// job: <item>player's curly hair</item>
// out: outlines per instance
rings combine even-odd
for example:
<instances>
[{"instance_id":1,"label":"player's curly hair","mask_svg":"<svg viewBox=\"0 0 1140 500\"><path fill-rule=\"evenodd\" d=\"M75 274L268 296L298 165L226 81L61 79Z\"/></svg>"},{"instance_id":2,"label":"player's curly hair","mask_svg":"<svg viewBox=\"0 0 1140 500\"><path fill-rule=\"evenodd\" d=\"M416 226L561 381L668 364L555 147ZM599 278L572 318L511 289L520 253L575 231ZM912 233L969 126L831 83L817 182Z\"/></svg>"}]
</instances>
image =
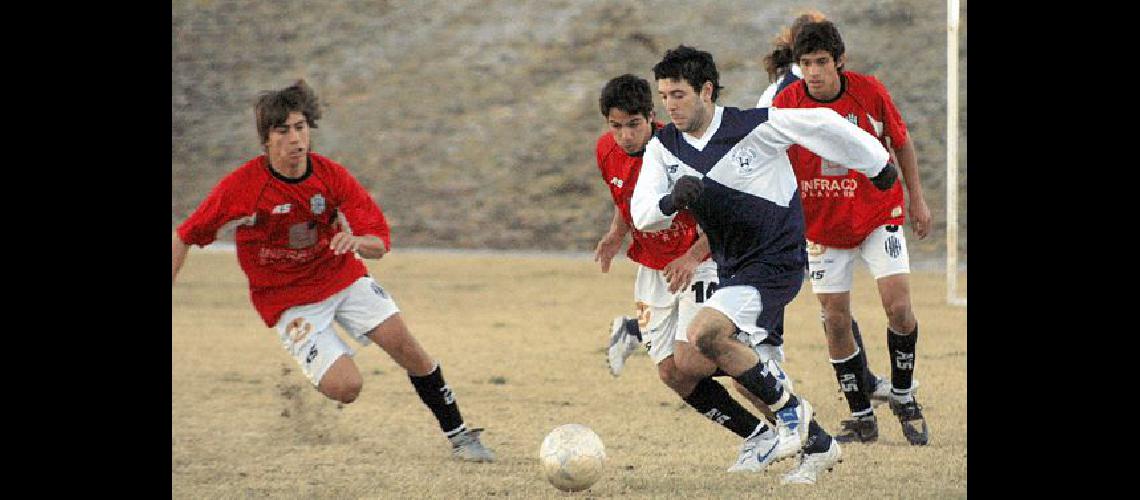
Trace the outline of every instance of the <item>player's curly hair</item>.
<instances>
[{"instance_id":1,"label":"player's curly hair","mask_svg":"<svg viewBox=\"0 0 1140 500\"><path fill-rule=\"evenodd\" d=\"M704 51L680 44L677 48L666 51L663 59L653 67L654 76L656 80L667 79L683 80L690 84L695 91L699 93L702 85L707 81L712 83L712 101L716 102L720 90L725 88L719 85L719 74L712 56L709 52Z\"/></svg>"},{"instance_id":2,"label":"player's curly hair","mask_svg":"<svg viewBox=\"0 0 1140 500\"><path fill-rule=\"evenodd\" d=\"M793 47L793 57L798 61L803 55L822 50L828 52L836 62L838 71L844 70L839 61L845 52L845 45L838 30L834 24L828 21L805 24L795 39Z\"/></svg>"},{"instance_id":3,"label":"player's curly hair","mask_svg":"<svg viewBox=\"0 0 1140 500\"><path fill-rule=\"evenodd\" d=\"M804 25L809 23L826 21L826 16L816 9L810 9L803 12L795 19L790 27L783 27L780 32L772 41L775 49L762 59L770 82L774 82L781 76L789 71L796 60L793 56L793 45L796 37Z\"/></svg>"},{"instance_id":4,"label":"player's curly hair","mask_svg":"<svg viewBox=\"0 0 1140 500\"><path fill-rule=\"evenodd\" d=\"M267 142L270 130L285 123L291 111L303 113L310 128L317 128L317 122L321 117L320 103L317 95L313 90L303 79L299 79L292 85L281 90L269 91L264 91L259 94L255 106L255 112L258 134L263 145Z\"/></svg>"},{"instance_id":5,"label":"player's curly hair","mask_svg":"<svg viewBox=\"0 0 1140 500\"><path fill-rule=\"evenodd\" d=\"M607 117L612 108L616 108L628 114L642 114L648 121L650 114L653 110L653 98L649 84L646 80L631 74L624 74L608 81L602 90L599 100L599 106L603 117Z\"/></svg>"}]
</instances>

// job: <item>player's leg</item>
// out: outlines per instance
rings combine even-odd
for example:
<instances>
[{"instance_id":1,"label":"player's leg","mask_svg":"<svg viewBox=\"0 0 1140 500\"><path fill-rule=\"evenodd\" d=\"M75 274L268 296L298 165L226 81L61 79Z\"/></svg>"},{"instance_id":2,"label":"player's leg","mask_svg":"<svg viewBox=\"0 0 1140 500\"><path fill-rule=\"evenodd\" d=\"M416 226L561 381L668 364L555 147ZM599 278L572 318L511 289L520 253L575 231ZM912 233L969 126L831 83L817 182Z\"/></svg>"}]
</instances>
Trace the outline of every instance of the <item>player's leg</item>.
<instances>
[{"instance_id":1,"label":"player's leg","mask_svg":"<svg viewBox=\"0 0 1140 500\"><path fill-rule=\"evenodd\" d=\"M356 365L350 356L344 354L339 356L329 367L322 376L317 386L318 391L329 398L345 404L354 402L362 389L363 379Z\"/></svg>"},{"instance_id":2,"label":"player's leg","mask_svg":"<svg viewBox=\"0 0 1140 500\"><path fill-rule=\"evenodd\" d=\"M800 282L786 287L765 290L765 300L761 300L761 291L751 286L733 286L720 288L696 315L688 331L688 337L704 355L715 362L719 368L731 376L773 410L781 421L791 429L799 429L804 425L809 425L809 431L798 433L808 442L818 446L829 446L832 438L812 420L813 412L811 404L788 391L753 348L734 337L737 328L749 335L753 346L762 342L779 317L776 313L782 311L799 290ZM758 437L762 444L754 459L748 464L749 470L763 470L774 458L779 439L776 431L765 425Z\"/></svg>"},{"instance_id":3,"label":"player's leg","mask_svg":"<svg viewBox=\"0 0 1140 500\"><path fill-rule=\"evenodd\" d=\"M353 352L336 334L332 323L337 305L343 300L345 293L341 292L321 302L293 307L283 312L275 328L284 348L299 365L302 373L319 392L330 399L347 404L355 401L362 388L363 380L352 358Z\"/></svg>"},{"instance_id":4,"label":"player's leg","mask_svg":"<svg viewBox=\"0 0 1140 500\"><path fill-rule=\"evenodd\" d=\"M689 351L695 351L688 343L676 341L682 325L687 325L696 309L696 299L692 288L665 296L657 296L655 292L668 289L662 272L654 270L656 281L638 280L641 285L635 293L639 306L644 305L639 316L643 320L642 331L649 347L648 354L657 367L658 375L662 382L676 393L693 409L713 422L744 438L752 434L760 423L758 419L739 404L720 383L716 382L711 376L716 370L716 365ZM693 280L703 289L706 281L715 279L715 266L709 273L706 265L696 269ZM691 362L683 368L679 362L680 356L685 356ZM660 306L648 306L644 301L658 301Z\"/></svg>"},{"instance_id":5,"label":"player's leg","mask_svg":"<svg viewBox=\"0 0 1140 500\"><path fill-rule=\"evenodd\" d=\"M683 371L699 374L711 374L723 376L724 372L718 372L715 363L703 356L687 338L688 327L704 302L711 297L719 286L716 264L711 259L699 264L694 273L693 282L678 300L678 325L675 338L676 342L675 350L677 366ZM775 422L774 413L758 398L733 379L732 383L735 390L765 416L769 422Z\"/></svg>"},{"instance_id":6,"label":"player's leg","mask_svg":"<svg viewBox=\"0 0 1140 500\"><path fill-rule=\"evenodd\" d=\"M877 422L874 415L870 397L875 387L869 384L869 376L865 351L860 347L853 334L853 319L850 308L850 294L855 260L858 255L858 249L837 249L809 242L809 273L813 291L821 305L829 359L839 386L847 402L852 419L840 421L841 431L834 437L841 442L872 442L878 438Z\"/></svg>"},{"instance_id":7,"label":"player's leg","mask_svg":"<svg viewBox=\"0 0 1140 500\"><path fill-rule=\"evenodd\" d=\"M440 364L433 359L410 332L403 320L396 304L383 288L370 277L365 276L348 288L348 296L338 309L336 319L355 339L363 344L374 342L408 373L410 381L419 397L436 419L441 430L451 443L454 458L472 461L492 461L495 456L480 443L478 435L483 429L468 429L463 419L455 395L444 379Z\"/></svg>"},{"instance_id":8,"label":"player's leg","mask_svg":"<svg viewBox=\"0 0 1140 500\"><path fill-rule=\"evenodd\" d=\"M924 445L928 443L929 437L927 425L914 393L917 385L914 379L918 325L911 306L909 280L909 258L904 234L900 226L884 226L877 229L867 239L871 243L864 255L878 286L880 297L889 322L887 336L891 359L891 409L899 419L906 437L912 445Z\"/></svg>"}]
</instances>

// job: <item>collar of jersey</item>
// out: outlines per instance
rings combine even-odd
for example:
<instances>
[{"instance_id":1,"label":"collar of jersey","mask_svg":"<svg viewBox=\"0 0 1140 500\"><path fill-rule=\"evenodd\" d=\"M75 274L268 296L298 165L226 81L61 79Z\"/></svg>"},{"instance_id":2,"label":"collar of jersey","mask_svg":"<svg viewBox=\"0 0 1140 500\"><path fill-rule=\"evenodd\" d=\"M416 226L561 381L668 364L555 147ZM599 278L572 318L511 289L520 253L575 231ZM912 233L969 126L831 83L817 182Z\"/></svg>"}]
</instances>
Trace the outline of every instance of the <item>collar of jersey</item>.
<instances>
[{"instance_id":1,"label":"collar of jersey","mask_svg":"<svg viewBox=\"0 0 1140 500\"><path fill-rule=\"evenodd\" d=\"M839 74L841 86L835 97L829 100L823 100L812 96L808 90L805 81L805 94L810 99L816 102L826 104L835 102L844 96L846 88L847 78L842 70Z\"/></svg>"},{"instance_id":2,"label":"collar of jersey","mask_svg":"<svg viewBox=\"0 0 1140 500\"><path fill-rule=\"evenodd\" d=\"M303 182L312 174L313 170L311 155L306 154L306 170L301 176L294 178L287 177L282 175L274 169L272 167L267 156L266 158L265 167L276 179L289 184L297 184Z\"/></svg>"},{"instance_id":3,"label":"collar of jersey","mask_svg":"<svg viewBox=\"0 0 1140 500\"><path fill-rule=\"evenodd\" d=\"M708 143L710 139L717 131L721 123L724 109L723 106L715 106L713 118L701 139L697 139L682 131L682 136L688 144L698 151L702 151Z\"/></svg>"}]
</instances>

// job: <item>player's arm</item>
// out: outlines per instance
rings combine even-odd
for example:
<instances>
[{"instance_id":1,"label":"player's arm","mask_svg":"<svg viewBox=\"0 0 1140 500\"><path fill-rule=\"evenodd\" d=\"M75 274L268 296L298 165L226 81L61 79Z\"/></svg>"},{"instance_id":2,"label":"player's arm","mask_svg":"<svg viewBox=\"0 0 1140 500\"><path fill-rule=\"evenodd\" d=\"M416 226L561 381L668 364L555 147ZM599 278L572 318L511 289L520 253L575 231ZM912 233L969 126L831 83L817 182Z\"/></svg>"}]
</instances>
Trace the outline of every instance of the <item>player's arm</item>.
<instances>
[{"instance_id":1,"label":"player's arm","mask_svg":"<svg viewBox=\"0 0 1140 500\"><path fill-rule=\"evenodd\" d=\"M172 234L172 286L188 254L191 245L205 246L215 241L219 233L256 221L256 215L241 215L240 188L245 179L236 171L227 176L220 181L187 219L180 224Z\"/></svg>"},{"instance_id":2,"label":"player's arm","mask_svg":"<svg viewBox=\"0 0 1140 500\"><path fill-rule=\"evenodd\" d=\"M889 189L898 177L894 166L889 164L890 155L874 136L846 120L829 108L807 108L801 109L769 108L769 122L777 133L770 137L780 141L786 141L785 145L800 144L823 158L864 173L880 191Z\"/></svg>"},{"instance_id":3,"label":"player's arm","mask_svg":"<svg viewBox=\"0 0 1140 500\"><path fill-rule=\"evenodd\" d=\"M190 246L183 242L178 235L176 230L172 235L172 286L174 285L175 279L187 256Z\"/></svg>"},{"instance_id":4,"label":"player's arm","mask_svg":"<svg viewBox=\"0 0 1140 500\"><path fill-rule=\"evenodd\" d=\"M614 209L614 214L608 232L598 243L595 250L594 259L595 262L600 262L602 272L607 273L614 258L620 249L622 243L626 234L630 233L630 229L622 217L619 207L615 204Z\"/></svg>"},{"instance_id":5,"label":"player's arm","mask_svg":"<svg viewBox=\"0 0 1140 500\"><path fill-rule=\"evenodd\" d=\"M390 229L379 206L359 182L344 169L340 168L336 170L339 183L345 197L338 215L339 231L330 239L330 247L336 256L355 251L360 257L367 259L380 259L390 250Z\"/></svg>"},{"instance_id":6,"label":"player's arm","mask_svg":"<svg viewBox=\"0 0 1140 500\"><path fill-rule=\"evenodd\" d=\"M664 275L669 285L669 292L673 293L688 287L698 265L707 258L710 253L710 248L707 237L702 230L699 237L689 249L679 257L666 265L664 269Z\"/></svg>"},{"instance_id":7,"label":"player's arm","mask_svg":"<svg viewBox=\"0 0 1140 500\"><path fill-rule=\"evenodd\" d=\"M931 221L931 214L924 197L924 194L917 164L917 157L912 141L907 141L904 145L894 150L910 202L909 211L915 234L920 240L925 238L929 233Z\"/></svg>"},{"instance_id":8,"label":"player's arm","mask_svg":"<svg viewBox=\"0 0 1140 500\"><path fill-rule=\"evenodd\" d=\"M357 236L347 232L341 231L334 235L330 242L330 247L337 256L349 252L357 252L362 258L371 259L378 259L387 253L387 247L383 240L379 237L374 235L361 235Z\"/></svg>"},{"instance_id":9,"label":"player's arm","mask_svg":"<svg viewBox=\"0 0 1140 500\"><path fill-rule=\"evenodd\" d=\"M665 149L655 136L648 144L643 159L642 168L631 201L631 213L634 225L638 230L652 232L664 230L670 227L677 212L699 197L702 186L700 180L695 177L685 177L677 181L671 190L664 166Z\"/></svg>"}]
</instances>

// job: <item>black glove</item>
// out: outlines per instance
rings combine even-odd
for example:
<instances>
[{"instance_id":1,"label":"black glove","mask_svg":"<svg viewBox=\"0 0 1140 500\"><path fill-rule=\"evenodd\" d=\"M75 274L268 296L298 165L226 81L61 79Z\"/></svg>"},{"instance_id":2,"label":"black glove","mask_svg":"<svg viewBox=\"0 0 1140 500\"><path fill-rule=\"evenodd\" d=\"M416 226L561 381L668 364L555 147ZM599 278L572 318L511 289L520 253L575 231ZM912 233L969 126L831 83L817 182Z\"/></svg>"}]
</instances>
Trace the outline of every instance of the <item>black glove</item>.
<instances>
[{"instance_id":1,"label":"black glove","mask_svg":"<svg viewBox=\"0 0 1140 500\"><path fill-rule=\"evenodd\" d=\"M683 176L676 182L670 195L673 206L676 210L681 210L686 208L691 204L698 200L703 190L703 183L701 179L695 176Z\"/></svg>"},{"instance_id":2,"label":"black glove","mask_svg":"<svg viewBox=\"0 0 1140 500\"><path fill-rule=\"evenodd\" d=\"M885 191L891 188L894 184L898 177L897 169L892 164L888 163L881 171L878 175L869 178L875 187L881 191Z\"/></svg>"}]
</instances>

